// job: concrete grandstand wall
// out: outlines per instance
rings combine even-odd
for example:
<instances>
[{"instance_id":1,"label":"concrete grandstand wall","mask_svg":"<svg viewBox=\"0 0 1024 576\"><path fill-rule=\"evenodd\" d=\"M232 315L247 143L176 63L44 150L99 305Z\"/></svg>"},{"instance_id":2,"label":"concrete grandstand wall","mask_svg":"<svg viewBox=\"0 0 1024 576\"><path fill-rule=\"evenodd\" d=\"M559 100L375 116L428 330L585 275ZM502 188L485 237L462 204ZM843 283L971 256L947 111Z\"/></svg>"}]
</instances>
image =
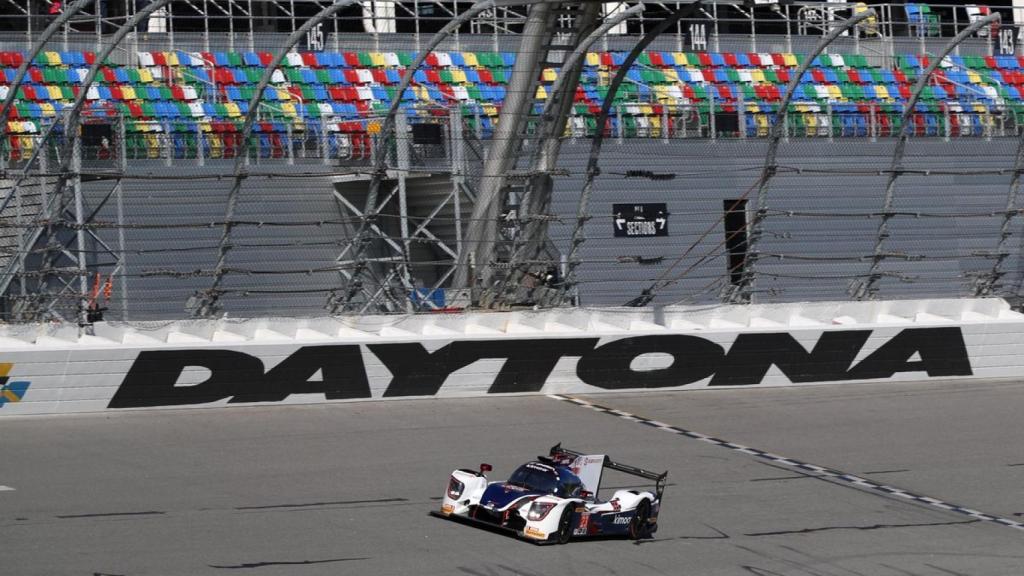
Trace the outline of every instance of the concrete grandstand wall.
<instances>
[{"instance_id":1,"label":"concrete grandstand wall","mask_svg":"<svg viewBox=\"0 0 1024 576\"><path fill-rule=\"evenodd\" d=\"M518 393L571 394L640 389L673 390L946 379L970 380L1023 377L1024 316L997 299L845 303L827 302L786 305L670 308L655 310L616 309L421 316L199 321L132 325L98 323L91 335L81 335L74 326L35 325L7 326L0 328L1 416L112 411L127 409L311 403L420 397L463 397Z\"/></svg>"}]
</instances>

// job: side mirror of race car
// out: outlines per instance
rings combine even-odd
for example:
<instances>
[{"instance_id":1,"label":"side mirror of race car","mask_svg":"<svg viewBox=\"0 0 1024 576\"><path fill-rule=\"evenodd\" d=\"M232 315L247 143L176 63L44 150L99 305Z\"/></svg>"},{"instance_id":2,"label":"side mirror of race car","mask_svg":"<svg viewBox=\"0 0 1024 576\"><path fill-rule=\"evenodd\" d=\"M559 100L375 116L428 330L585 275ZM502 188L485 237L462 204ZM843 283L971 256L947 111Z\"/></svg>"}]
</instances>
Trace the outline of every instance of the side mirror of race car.
<instances>
[{"instance_id":1,"label":"side mirror of race car","mask_svg":"<svg viewBox=\"0 0 1024 576\"><path fill-rule=\"evenodd\" d=\"M480 474L484 474L491 471L493 469L491 465L486 463L482 463L479 468L480 470Z\"/></svg>"}]
</instances>

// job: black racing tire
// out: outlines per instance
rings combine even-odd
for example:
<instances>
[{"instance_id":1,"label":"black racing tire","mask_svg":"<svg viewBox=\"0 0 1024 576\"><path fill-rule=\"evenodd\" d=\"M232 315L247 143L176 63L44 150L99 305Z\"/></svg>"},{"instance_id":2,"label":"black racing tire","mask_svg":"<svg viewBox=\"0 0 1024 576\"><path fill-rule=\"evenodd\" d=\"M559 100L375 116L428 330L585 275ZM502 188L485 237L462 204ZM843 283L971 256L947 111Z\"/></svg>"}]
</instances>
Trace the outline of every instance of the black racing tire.
<instances>
[{"instance_id":1,"label":"black racing tire","mask_svg":"<svg viewBox=\"0 0 1024 576\"><path fill-rule=\"evenodd\" d=\"M571 524L572 509L572 505L567 505L559 520L558 529L555 540L557 544L564 544L568 543L572 535L572 522Z\"/></svg>"},{"instance_id":2,"label":"black racing tire","mask_svg":"<svg viewBox=\"0 0 1024 576\"><path fill-rule=\"evenodd\" d=\"M648 536L649 530L648 521L650 517L650 501L644 498L637 507L636 513L629 525L629 537L634 540L639 540Z\"/></svg>"}]
</instances>

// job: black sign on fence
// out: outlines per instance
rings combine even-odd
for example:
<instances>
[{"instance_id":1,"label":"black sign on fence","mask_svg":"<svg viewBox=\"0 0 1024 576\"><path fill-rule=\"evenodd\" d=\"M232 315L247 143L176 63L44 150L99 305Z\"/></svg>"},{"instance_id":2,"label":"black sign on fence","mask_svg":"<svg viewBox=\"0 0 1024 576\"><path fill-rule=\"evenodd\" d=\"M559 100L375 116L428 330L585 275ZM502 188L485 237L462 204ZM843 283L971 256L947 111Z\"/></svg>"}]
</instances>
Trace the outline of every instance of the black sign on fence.
<instances>
[{"instance_id":1,"label":"black sign on fence","mask_svg":"<svg viewBox=\"0 0 1024 576\"><path fill-rule=\"evenodd\" d=\"M614 237L653 237L668 236L667 222L669 214L665 203L647 203L641 204L626 203L622 204L613 204Z\"/></svg>"}]
</instances>

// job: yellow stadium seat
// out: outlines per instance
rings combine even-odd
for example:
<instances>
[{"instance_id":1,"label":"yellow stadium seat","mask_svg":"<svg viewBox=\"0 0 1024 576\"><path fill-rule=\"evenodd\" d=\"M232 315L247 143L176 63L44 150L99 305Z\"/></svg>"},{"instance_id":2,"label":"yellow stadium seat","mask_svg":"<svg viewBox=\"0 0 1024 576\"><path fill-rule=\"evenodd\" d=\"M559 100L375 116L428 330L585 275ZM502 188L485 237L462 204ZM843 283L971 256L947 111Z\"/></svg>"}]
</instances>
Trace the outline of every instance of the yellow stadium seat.
<instances>
[{"instance_id":1,"label":"yellow stadium seat","mask_svg":"<svg viewBox=\"0 0 1024 576\"><path fill-rule=\"evenodd\" d=\"M229 117L241 117L242 115L239 108L237 104L232 102L225 103L225 108L228 113Z\"/></svg>"},{"instance_id":2,"label":"yellow stadium seat","mask_svg":"<svg viewBox=\"0 0 1024 576\"><path fill-rule=\"evenodd\" d=\"M981 76L976 72L968 68L967 72L968 78L970 83L975 84L982 84Z\"/></svg>"},{"instance_id":3,"label":"yellow stadium seat","mask_svg":"<svg viewBox=\"0 0 1024 576\"><path fill-rule=\"evenodd\" d=\"M51 117L56 116L56 112L53 104L47 102L39 103L41 113L45 117Z\"/></svg>"},{"instance_id":4,"label":"yellow stadium seat","mask_svg":"<svg viewBox=\"0 0 1024 576\"><path fill-rule=\"evenodd\" d=\"M208 134L209 152L210 158L222 158L223 144L220 134Z\"/></svg>"},{"instance_id":5,"label":"yellow stadium seat","mask_svg":"<svg viewBox=\"0 0 1024 576\"><path fill-rule=\"evenodd\" d=\"M49 65L54 66L58 66L62 64L61 58L58 52L48 51L44 53L46 58Z\"/></svg>"},{"instance_id":6,"label":"yellow stadium seat","mask_svg":"<svg viewBox=\"0 0 1024 576\"><path fill-rule=\"evenodd\" d=\"M885 99L887 100L891 98L885 85L880 84L874 86L876 95L879 99Z\"/></svg>"},{"instance_id":7,"label":"yellow stadium seat","mask_svg":"<svg viewBox=\"0 0 1024 576\"><path fill-rule=\"evenodd\" d=\"M782 54L785 65L790 67L794 67L800 65L795 55L791 53Z\"/></svg>"},{"instance_id":8,"label":"yellow stadium seat","mask_svg":"<svg viewBox=\"0 0 1024 576\"><path fill-rule=\"evenodd\" d=\"M477 56L474 52L463 52L462 55L465 62L467 66L476 67L480 66Z\"/></svg>"},{"instance_id":9,"label":"yellow stadium seat","mask_svg":"<svg viewBox=\"0 0 1024 576\"><path fill-rule=\"evenodd\" d=\"M840 88L836 85L828 85L828 91L831 99L841 101L845 99Z\"/></svg>"},{"instance_id":10,"label":"yellow stadium seat","mask_svg":"<svg viewBox=\"0 0 1024 576\"><path fill-rule=\"evenodd\" d=\"M283 102L281 105L282 112L286 115L293 118L298 116L295 104L291 102Z\"/></svg>"},{"instance_id":11,"label":"yellow stadium seat","mask_svg":"<svg viewBox=\"0 0 1024 576\"><path fill-rule=\"evenodd\" d=\"M147 157L153 159L160 157L160 146L159 137L155 134L151 133L146 135L145 139L147 144Z\"/></svg>"},{"instance_id":12,"label":"yellow stadium seat","mask_svg":"<svg viewBox=\"0 0 1024 576\"><path fill-rule=\"evenodd\" d=\"M763 83L768 82L764 74L763 70L759 69L760 68L751 69L751 78L753 82L758 83Z\"/></svg>"},{"instance_id":13,"label":"yellow stadium seat","mask_svg":"<svg viewBox=\"0 0 1024 576\"><path fill-rule=\"evenodd\" d=\"M121 87L122 96L124 100L134 100L138 99L138 98L135 92L134 87L125 85Z\"/></svg>"},{"instance_id":14,"label":"yellow stadium seat","mask_svg":"<svg viewBox=\"0 0 1024 576\"><path fill-rule=\"evenodd\" d=\"M588 52L586 55L586 64L589 66L597 67L601 65L600 60L600 55L596 53L592 52Z\"/></svg>"},{"instance_id":15,"label":"yellow stadium seat","mask_svg":"<svg viewBox=\"0 0 1024 576\"><path fill-rule=\"evenodd\" d=\"M676 66L688 66L689 64L688 60L685 54L680 52L673 52L672 55L674 62Z\"/></svg>"},{"instance_id":16,"label":"yellow stadium seat","mask_svg":"<svg viewBox=\"0 0 1024 576\"><path fill-rule=\"evenodd\" d=\"M547 100L547 93L543 85L538 85L535 95L535 100Z\"/></svg>"},{"instance_id":17,"label":"yellow stadium seat","mask_svg":"<svg viewBox=\"0 0 1024 576\"><path fill-rule=\"evenodd\" d=\"M769 135L770 125L767 114L758 114L755 116L755 120L757 127L757 135L760 137L765 137Z\"/></svg>"},{"instance_id":18,"label":"yellow stadium seat","mask_svg":"<svg viewBox=\"0 0 1024 576\"><path fill-rule=\"evenodd\" d=\"M451 71L452 78L454 82L460 84L464 84L468 83L467 77L465 71L461 69L456 68L452 68Z\"/></svg>"},{"instance_id":19,"label":"yellow stadium seat","mask_svg":"<svg viewBox=\"0 0 1024 576\"><path fill-rule=\"evenodd\" d=\"M371 62L374 67L386 67L387 63L382 53L376 52L370 52L369 55Z\"/></svg>"},{"instance_id":20,"label":"yellow stadium seat","mask_svg":"<svg viewBox=\"0 0 1024 576\"><path fill-rule=\"evenodd\" d=\"M143 67L138 69L138 71L140 82L147 83L152 83L154 80L152 73L148 68Z\"/></svg>"},{"instance_id":21,"label":"yellow stadium seat","mask_svg":"<svg viewBox=\"0 0 1024 576\"><path fill-rule=\"evenodd\" d=\"M47 92L50 100L58 101L63 99L63 95L59 87L50 85L46 87Z\"/></svg>"},{"instance_id":22,"label":"yellow stadium seat","mask_svg":"<svg viewBox=\"0 0 1024 576\"><path fill-rule=\"evenodd\" d=\"M680 82L677 71L673 68L666 68L662 70L667 82L677 83Z\"/></svg>"},{"instance_id":23,"label":"yellow stadium seat","mask_svg":"<svg viewBox=\"0 0 1024 576\"><path fill-rule=\"evenodd\" d=\"M542 73L542 80L545 82L555 82L557 79L557 74L553 68L545 68Z\"/></svg>"},{"instance_id":24,"label":"yellow stadium seat","mask_svg":"<svg viewBox=\"0 0 1024 576\"><path fill-rule=\"evenodd\" d=\"M180 62L176 52L165 52L164 55L168 66L179 66Z\"/></svg>"}]
</instances>

